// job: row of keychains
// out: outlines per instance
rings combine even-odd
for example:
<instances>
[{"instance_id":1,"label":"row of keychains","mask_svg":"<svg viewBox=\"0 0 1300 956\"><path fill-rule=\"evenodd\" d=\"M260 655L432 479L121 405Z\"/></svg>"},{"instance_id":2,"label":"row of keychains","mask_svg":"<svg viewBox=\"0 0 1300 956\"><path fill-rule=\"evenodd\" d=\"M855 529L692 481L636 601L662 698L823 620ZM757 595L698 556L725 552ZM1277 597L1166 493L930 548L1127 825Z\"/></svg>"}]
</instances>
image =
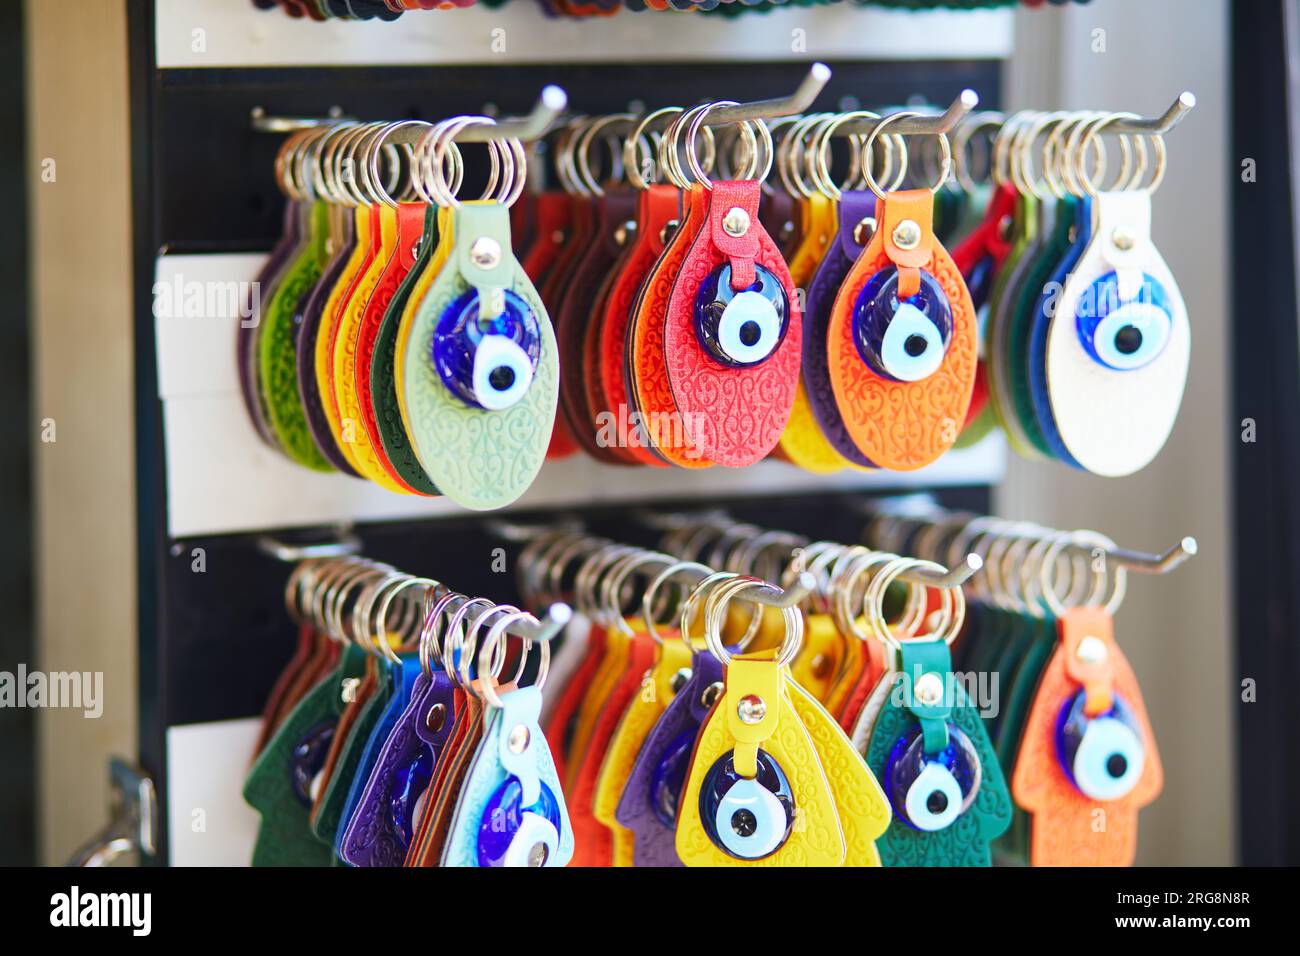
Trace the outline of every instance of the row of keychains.
<instances>
[{"instance_id":1,"label":"row of keychains","mask_svg":"<svg viewBox=\"0 0 1300 956\"><path fill-rule=\"evenodd\" d=\"M557 17L609 16L622 10L647 11L715 12L725 15L735 15L748 11L760 12L785 6L819 6L845 2L853 5L918 10L944 9L951 10L971 10L1013 6L1040 7L1046 5L1063 6L1069 3L1088 3L1092 0L585 0L535 0L546 15ZM464 8L480 3L493 8L505 5L509 0L252 0L255 6L264 10L278 9L292 17L319 20L395 20L407 11Z\"/></svg>"}]
</instances>

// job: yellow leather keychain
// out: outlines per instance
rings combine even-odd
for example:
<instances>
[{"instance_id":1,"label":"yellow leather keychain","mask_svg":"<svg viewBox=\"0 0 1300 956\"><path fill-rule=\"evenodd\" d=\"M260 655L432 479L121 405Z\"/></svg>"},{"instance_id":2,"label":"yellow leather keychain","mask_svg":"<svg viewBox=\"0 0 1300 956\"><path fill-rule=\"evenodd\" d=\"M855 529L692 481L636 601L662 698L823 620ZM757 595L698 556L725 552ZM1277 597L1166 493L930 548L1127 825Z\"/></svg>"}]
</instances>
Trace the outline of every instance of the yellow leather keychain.
<instances>
[{"instance_id":1,"label":"yellow leather keychain","mask_svg":"<svg viewBox=\"0 0 1300 956\"><path fill-rule=\"evenodd\" d=\"M679 806L675 842L678 855L687 866L840 866L846 861L847 845L832 791L810 735L794 709L786 686L787 666L801 643L803 619L797 609L785 608L786 642L778 649L733 657L722 644L719 625L729 599L749 589L770 587L758 579L739 577L713 587L706 604L704 630L707 647L725 666L724 693L699 732Z\"/></svg>"}]
</instances>

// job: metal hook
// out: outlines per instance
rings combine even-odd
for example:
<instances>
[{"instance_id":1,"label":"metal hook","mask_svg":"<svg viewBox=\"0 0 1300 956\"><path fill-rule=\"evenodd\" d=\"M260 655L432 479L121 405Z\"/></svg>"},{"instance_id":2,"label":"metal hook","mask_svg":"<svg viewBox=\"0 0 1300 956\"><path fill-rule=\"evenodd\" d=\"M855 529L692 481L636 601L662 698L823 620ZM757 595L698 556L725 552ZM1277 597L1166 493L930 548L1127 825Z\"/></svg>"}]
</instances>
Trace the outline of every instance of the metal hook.
<instances>
[{"instance_id":1,"label":"metal hook","mask_svg":"<svg viewBox=\"0 0 1300 956\"><path fill-rule=\"evenodd\" d=\"M910 110L899 110L875 120L866 118L844 124L838 131L844 135L869 135L880 125L887 122L889 134L916 135L938 135L948 133L979 104L979 95L970 88L963 90L941 114L904 116L894 121L889 117L901 112L914 112Z\"/></svg>"},{"instance_id":2,"label":"metal hook","mask_svg":"<svg viewBox=\"0 0 1300 956\"><path fill-rule=\"evenodd\" d=\"M500 120L494 125L473 125L457 133L455 139L459 142L484 142L514 139L523 142L537 141L547 135L560 119L568 103L567 93L558 86L551 84L544 87L538 100L530 113L523 117Z\"/></svg>"},{"instance_id":3,"label":"metal hook","mask_svg":"<svg viewBox=\"0 0 1300 956\"><path fill-rule=\"evenodd\" d=\"M344 115L342 107L335 105L330 107L326 117L300 117L268 115L264 107L256 106L250 111L251 127L255 132L283 134L352 120Z\"/></svg>"},{"instance_id":4,"label":"metal hook","mask_svg":"<svg viewBox=\"0 0 1300 956\"><path fill-rule=\"evenodd\" d=\"M1194 537L1188 536L1160 554L1156 554L1123 548L1113 548L1105 550L1105 560L1137 572L1161 575L1168 573L1181 565L1199 552L1198 543Z\"/></svg>"},{"instance_id":5,"label":"metal hook","mask_svg":"<svg viewBox=\"0 0 1300 956\"><path fill-rule=\"evenodd\" d=\"M336 529L337 539L313 544L289 544L269 535L261 535L257 540L257 547L261 552L282 562L297 563L308 559L338 557L360 553L363 542L348 526L341 526Z\"/></svg>"},{"instance_id":6,"label":"metal hook","mask_svg":"<svg viewBox=\"0 0 1300 956\"><path fill-rule=\"evenodd\" d=\"M751 120L764 119L774 119L802 113L810 107L830 79L831 70L825 63L815 62L811 66L797 88L788 96L779 98L728 105L721 105L711 109L703 121L703 125L713 127Z\"/></svg>"},{"instance_id":7,"label":"metal hook","mask_svg":"<svg viewBox=\"0 0 1300 956\"><path fill-rule=\"evenodd\" d=\"M1159 135L1167 133L1180 123L1191 110L1195 108L1197 100L1194 94L1185 90L1160 117L1144 119L1120 119L1107 124L1106 132Z\"/></svg>"}]
</instances>

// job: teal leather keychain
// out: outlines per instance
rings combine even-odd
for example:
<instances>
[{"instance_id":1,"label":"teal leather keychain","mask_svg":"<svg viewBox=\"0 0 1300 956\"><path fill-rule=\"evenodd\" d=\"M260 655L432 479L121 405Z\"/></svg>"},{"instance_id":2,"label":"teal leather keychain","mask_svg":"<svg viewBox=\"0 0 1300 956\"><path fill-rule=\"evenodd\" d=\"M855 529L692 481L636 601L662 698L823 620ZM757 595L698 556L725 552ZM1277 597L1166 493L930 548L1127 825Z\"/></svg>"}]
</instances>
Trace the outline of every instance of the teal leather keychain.
<instances>
[{"instance_id":1,"label":"teal leather keychain","mask_svg":"<svg viewBox=\"0 0 1300 956\"><path fill-rule=\"evenodd\" d=\"M877 845L884 865L991 866L990 844L1011 824L1012 807L1011 797L981 717L952 673L948 644L939 640L904 641L898 653L899 673L872 729L866 763L883 783L895 814L892 823Z\"/></svg>"}]
</instances>

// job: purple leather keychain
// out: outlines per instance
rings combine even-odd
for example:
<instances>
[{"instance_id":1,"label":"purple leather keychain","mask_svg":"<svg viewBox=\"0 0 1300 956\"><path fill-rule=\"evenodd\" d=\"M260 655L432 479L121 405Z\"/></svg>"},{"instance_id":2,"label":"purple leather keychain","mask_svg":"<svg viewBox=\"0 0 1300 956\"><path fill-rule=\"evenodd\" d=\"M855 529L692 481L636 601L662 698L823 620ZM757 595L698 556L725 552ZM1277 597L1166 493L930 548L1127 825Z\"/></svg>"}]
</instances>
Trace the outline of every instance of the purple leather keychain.
<instances>
[{"instance_id":1,"label":"purple leather keychain","mask_svg":"<svg viewBox=\"0 0 1300 956\"><path fill-rule=\"evenodd\" d=\"M706 650L694 653L691 676L674 697L649 734L634 763L615 812L617 822L634 833L634 866L667 867L683 865L675 850L676 802L684 785L696 736L716 700L721 697L724 666L712 653Z\"/></svg>"},{"instance_id":2,"label":"purple leather keychain","mask_svg":"<svg viewBox=\"0 0 1300 956\"><path fill-rule=\"evenodd\" d=\"M242 397L251 422L262 440L274 449L280 447L272 431L257 386L254 368L256 351L254 347L261 316L253 315L252 326L241 321L237 330L237 364ZM252 288L257 290L260 303L264 304L270 301L272 291L291 254L297 247L302 235L303 205L290 199L286 204L281 235L256 278ZM251 297L245 304L245 311L251 311L252 303Z\"/></svg>"},{"instance_id":3,"label":"purple leather keychain","mask_svg":"<svg viewBox=\"0 0 1300 956\"><path fill-rule=\"evenodd\" d=\"M418 829L417 809L430 781L437 756L450 734L453 724L454 683L440 668L430 677L423 672L417 677L410 703L399 718L385 743L346 830L340 849L342 859L353 866L402 867L414 832Z\"/></svg>"},{"instance_id":4,"label":"purple leather keychain","mask_svg":"<svg viewBox=\"0 0 1300 956\"><path fill-rule=\"evenodd\" d=\"M836 236L813 277L806 300L804 349L802 359L803 382L813 415L824 437L840 455L856 465L870 468L873 464L858 448L841 419L831 382L828 353L828 334L831 314L839 289L874 230L876 197L870 190L847 190L842 193L838 207L838 226Z\"/></svg>"}]
</instances>

